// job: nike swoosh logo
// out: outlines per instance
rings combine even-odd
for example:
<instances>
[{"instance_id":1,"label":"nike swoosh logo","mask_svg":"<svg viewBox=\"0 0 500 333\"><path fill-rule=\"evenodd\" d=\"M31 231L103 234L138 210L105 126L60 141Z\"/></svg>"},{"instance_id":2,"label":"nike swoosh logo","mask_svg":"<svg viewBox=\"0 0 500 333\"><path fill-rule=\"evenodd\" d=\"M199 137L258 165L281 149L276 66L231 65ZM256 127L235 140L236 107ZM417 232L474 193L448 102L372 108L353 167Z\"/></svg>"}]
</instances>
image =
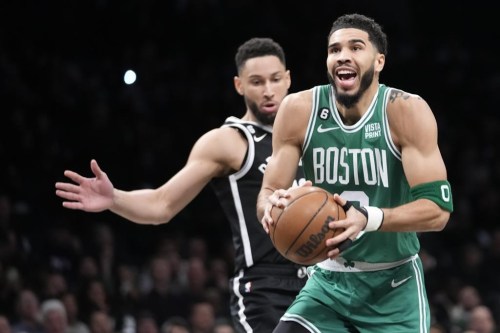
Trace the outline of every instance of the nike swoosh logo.
<instances>
[{"instance_id":1,"label":"nike swoosh logo","mask_svg":"<svg viewBox=\"0 0 500 333\"><path fill-rule=\"evenodd\" d=\"M267 133L264 134L258 137L254 135L253 137L255 142L259 142L263 140L264 138L265 136L266 138Z\"/></svg>"},{"instance_id":2,"label":"nike swoosh logo","mask_svg":"<svg viewBox=\"0 0 500 333\"><path fill-rule=\"evenodd\" d=\"M337 126L338 127L334 127L324 128L323 129L322 124L320 124L317 129L318 134L319 133L322 133L334 130L341 128Z\"/></svg>"},{"instance_id":3,"label":"nike swoosh logo","mask_svg":"<svg viewBox=\"0 0 500 333\"><path fill-rule=\"evenodd\" d=\"M397 282L394 281L394 278L391 282L391 287L394 288L395 288L401 285L410 279L411 279L412 276L410 276L406 278Z\"/></svg>"}]
</instances>

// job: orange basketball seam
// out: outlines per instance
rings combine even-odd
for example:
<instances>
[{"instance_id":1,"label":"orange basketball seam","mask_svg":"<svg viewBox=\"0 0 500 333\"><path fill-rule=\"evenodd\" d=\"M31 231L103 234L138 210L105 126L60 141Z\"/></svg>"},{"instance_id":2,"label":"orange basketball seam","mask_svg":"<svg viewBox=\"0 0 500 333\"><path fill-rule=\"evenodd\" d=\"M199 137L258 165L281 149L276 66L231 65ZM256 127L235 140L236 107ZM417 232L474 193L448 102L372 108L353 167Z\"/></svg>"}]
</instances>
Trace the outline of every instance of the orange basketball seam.
<instances>
[{"instance_id":1,"label":"orange basketball seam","mask_svg":"<svg viewBox=\"0 0 500 333\"><path fill-rule=\"evenodd\" d=\"M322 190L312 190L312 191L302 194L298 196L283 209L282 208L281 211L278 216L274 222L274 226L272 230L272 237L271 239L274 246L275 244L275 233L278 226L278 223L280 219L286 208L290 206L299 199L309 194L310 194L318 192L325 192ZM272 217L272 211L275 207L279 209L281 208L277 207L278 206L273 206L270 212ZM313 220L311 219L308 224ZM287 252L284 253L288 253L288 250Z\"/></svg>"},{"instance_id":2,"label":"orange basketball seam","mask_svg":"<svg viewBox=\"0 0 500 333\"><path fill-rule=\"evenodd\" d=\"M285 252L286 255L295 244L300 237L315 218L324 207L326 204L328 200L328 195L325 191L323 194L325 194L326 198L314 214L304 226L301 231L289 246ZM322 191L312 191L297 197L294 201L290 203L287 207L291 206L295 202L300 198L313 193L320 192Z\"/></svg>"},{"instance_id":3,"label":"orange basketball seam","mask_svg":"<svg viewBox=\"0 0 500 333\"><path fill-rule=\"evenodd\" d=\"M340 212L341 206L336 203L331 194L325 189L314 187L302 187L291 189L289 201L286 207L282 208L275 206L272 207L270 213L274 221L273 225L270 228L270 237L273 244L280 254L292 261L304 265L312 265L328 258L327 253L334 248L326 247L326 239L333 237L342 232L342 229L336 228L330 228L329 223L340 219L342 214L345 219L345 211ZM308 194L315 194L319 192L321 193L319 197L315 195L305 198Z\"/></svg>"}]
</instances>

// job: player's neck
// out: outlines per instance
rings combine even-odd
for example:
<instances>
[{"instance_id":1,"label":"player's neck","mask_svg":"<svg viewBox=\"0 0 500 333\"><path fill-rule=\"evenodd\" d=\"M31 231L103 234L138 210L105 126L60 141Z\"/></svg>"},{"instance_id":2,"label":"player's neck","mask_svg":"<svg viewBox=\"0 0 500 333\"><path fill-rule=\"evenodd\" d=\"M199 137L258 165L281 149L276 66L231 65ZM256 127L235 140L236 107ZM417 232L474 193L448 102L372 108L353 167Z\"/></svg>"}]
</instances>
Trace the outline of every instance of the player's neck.
<instances>
[{"instance_id":1,"label":"player's neck","mask_svg":"<svg viewBox=\"0 0 500 333\"><path fill-rule=\"evenodd\" d=\"M337 109L343 120L345 125L352 125L356 123L368 110L372 102L374 97L378 92L378 82L377 84L373 84L364 92L359 101L352 106L348 107L336 101L336 105Z\"/></svg>"},{"instance_id":2,"label":"player's neck","mask_svg":"<svg viewBox=\"0 0 500 333\"><path fill-rule=\"evenodd\" d=\"M247 110L245 114L240 118L241 120L246 121L254 122L260 124L262 124L255 116L250 110Z\"/></svg>"}]
</instances>

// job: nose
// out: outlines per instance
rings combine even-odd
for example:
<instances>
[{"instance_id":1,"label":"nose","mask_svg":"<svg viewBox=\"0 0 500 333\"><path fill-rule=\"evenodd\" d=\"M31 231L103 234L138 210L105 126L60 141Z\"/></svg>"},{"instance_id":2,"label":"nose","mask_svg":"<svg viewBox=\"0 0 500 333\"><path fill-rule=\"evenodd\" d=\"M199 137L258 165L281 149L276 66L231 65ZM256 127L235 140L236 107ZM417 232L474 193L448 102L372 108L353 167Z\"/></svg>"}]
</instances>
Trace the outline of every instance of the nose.
<instances>
[{"instance_id":1,"label":"nose","mask_svg":"<svg viewBox=\"0 0 500 333\"><path fill-rule=\"evenodd\" d=\"M264 88L264 95L267 97L272 97L274 95L274 91L272 82L270 81L266 81Z\"/></svg>"},{"instance_id":2,"label":"nose","mask_svg":"<svg viewBox=\"0 0 500 333\"><path fill-rule=\"evenodd\" d=\"M343 48L338 52L337 57L337 61L340 63L344 63L350 60L351 54L349 49L347 48Z\"/></svg>"}]
</instances>

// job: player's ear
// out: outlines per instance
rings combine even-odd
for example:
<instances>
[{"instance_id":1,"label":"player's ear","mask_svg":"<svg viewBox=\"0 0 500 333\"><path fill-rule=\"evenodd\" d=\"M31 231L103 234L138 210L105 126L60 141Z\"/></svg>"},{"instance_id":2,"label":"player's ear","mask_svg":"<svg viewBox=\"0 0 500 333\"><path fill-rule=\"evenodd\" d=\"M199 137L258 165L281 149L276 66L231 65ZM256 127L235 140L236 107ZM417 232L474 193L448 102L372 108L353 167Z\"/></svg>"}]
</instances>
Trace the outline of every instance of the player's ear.
<instances>
[{"instance_id":1,"label":"player's ear","mask_svg":"<svg viewBox=\"0 0 500 333\"><path fill-rule=\"evenodd\" d=\"M233 80L235 88L236 91L241 95L243 95L243 90L242 83L241 79L237 76L234 76Z\"/></svg>"},{"instance_id":2,"label":"player's ear","mask_svg":"<svg viewBox=\"0 0 500 333\"><path fill-rule=\"evenodd\" d=\"M378 53L376 57L375 64L375 70L376 72L380 72L383 70L385 63L385 55L381 53Z\"/></svg>"},{"instance_id":3,"label":"player's ear","mask_svg":"<svg viewBox=\"0 0 500 333\"><path fill-rule=\"evenodd\" d=\"M288 70L285 72L286 78L285 76L287 83L287 89L289 89L291 85L291 77L290 70Z\"/></svg>"}]
</instances>

